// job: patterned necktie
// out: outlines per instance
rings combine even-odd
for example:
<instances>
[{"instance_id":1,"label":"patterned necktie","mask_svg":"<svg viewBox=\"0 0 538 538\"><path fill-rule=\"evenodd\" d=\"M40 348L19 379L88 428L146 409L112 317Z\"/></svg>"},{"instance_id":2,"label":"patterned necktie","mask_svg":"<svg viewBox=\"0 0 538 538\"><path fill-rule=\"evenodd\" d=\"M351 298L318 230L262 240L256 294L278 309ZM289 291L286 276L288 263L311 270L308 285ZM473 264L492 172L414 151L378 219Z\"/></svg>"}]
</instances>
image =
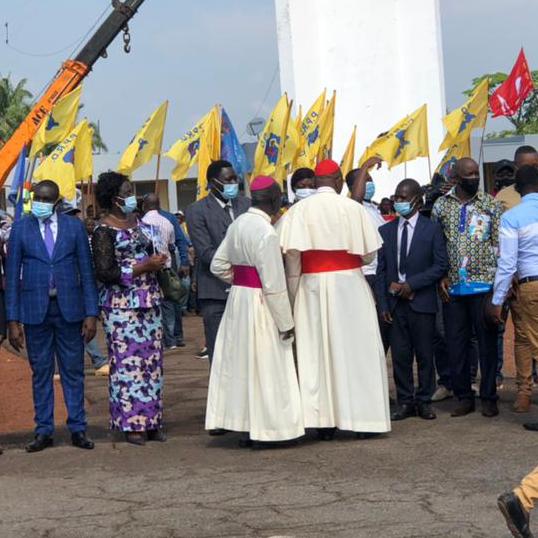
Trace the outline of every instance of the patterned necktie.
<instances>
[{"instance_id":1,"label":"patterned necktie","mask_svg":"<svg viewBox=\"0 0 538 538\"><path fill-rule=\"evenodd\" d=\"M403 225L403 229L401 237L400 254L399 267L399 271L402 276L406 275L407 254L408 248L408 228L409 222L406 220Z\"/></svg>"},{"instance_id":2,"label":"patterned necktie","mask_svg":"<svg viewBox=\"0 0 538 538\"><path fill-rule=\"evenodd\" d=\"M52 222L50 218L44 221L44 240L46 248L50 258L52 259L52 256L55 244L54 236L52 231L51 224Z\"/></svg>"}]
</instances>

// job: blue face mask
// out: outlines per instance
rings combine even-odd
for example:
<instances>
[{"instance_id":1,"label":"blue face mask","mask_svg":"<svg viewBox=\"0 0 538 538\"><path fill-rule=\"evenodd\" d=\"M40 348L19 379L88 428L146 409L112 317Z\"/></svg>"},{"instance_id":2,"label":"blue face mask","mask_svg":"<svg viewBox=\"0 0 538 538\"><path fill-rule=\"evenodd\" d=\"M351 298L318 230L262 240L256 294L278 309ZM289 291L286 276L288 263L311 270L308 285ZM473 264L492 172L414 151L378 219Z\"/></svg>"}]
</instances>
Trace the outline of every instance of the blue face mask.
<instances>
[{"instance_id":1,"label":"blue face mask","mask_svg":"<svg viewBox=\"0 0 538 538\"><path fill-rule=\"evenodd\" d=\"M36 201L32 201L31 210L32 214L37 218L41 220L44 220L51 217L53 213L54 209L54 203L49 203Z\"/></svg>"},{"instance_id":2,"label":"blue face mask","mask_svg":"<svg viewBox=\"0 0 538 538\"><path fill-rule=\"evenodd\" d=\"M375 184L371 181L366 183L365 189L365 193L364 198L366 201L370 201L373 197L375 193Z\"/></svg>"},{"instance_id":3,"label":"blue face mask","mask_svg":"<svg viewBox=\"0 0 538 538\"><path fill-rule=\"evenodd\" d=\"M405 217L409 215L413 210L413 206L411 202L407 201L405 202L395 202L394 204L394 208L397 213L403 217Z\"/></svg>"},{"instance_id":4,"label":"blue face mask","mask_svg":"<svg viewBox=\"0 0 538 538\"><path fill-rule=\"evenodd\" d=\"M130 197L124 198L118 197L123 200L124 204L119 206L121 209L125 214L129 214L133 212L137 207L137 200L135 195L131 195Z\"/></svg>"},{"instance_id":5,"label":"blue face mask","mask_svg":"<svg viewBox=\"0 0 538 538\"><path fill-rule=\"evenodd\" d=\"M238 195L239 191L239 187L238 183L228 183L224 184L219 181L215 179L215 182L222 186L222 190L219 191L222 195L224 199L229 200L235 199Z\"/></svg>"},{"instance_id":6,"label":"blue face mask","mask_svg":"<svg viewBox=\"0 0 538 538\"><path fill-rule=\"evenodd\" d=\"M298 201L302 200L309 197L317 192L316 189L306 188L300 188L295 191L295 196Z\"/></svg>"}]
</instances>

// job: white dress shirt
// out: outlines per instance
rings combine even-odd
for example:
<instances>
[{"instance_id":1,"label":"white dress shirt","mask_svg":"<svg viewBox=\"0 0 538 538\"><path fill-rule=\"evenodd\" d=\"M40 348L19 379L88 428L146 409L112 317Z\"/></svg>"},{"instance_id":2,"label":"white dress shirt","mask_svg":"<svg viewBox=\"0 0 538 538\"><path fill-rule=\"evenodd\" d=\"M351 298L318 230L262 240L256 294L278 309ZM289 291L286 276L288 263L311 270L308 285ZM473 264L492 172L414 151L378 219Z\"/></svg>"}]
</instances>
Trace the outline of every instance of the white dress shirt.
<instances>
[{"instance_id":1,"label":"white dress shirt","mask_svg":"<svg viewBox=\"0 0 538 538\"><path fill-rule=\"evenodd\" d=\"M53 236L55 243L57 238L58 228L58 216L56 212L54 212L49 219L38 219L41 236L45 241L45 220L50 220L50 226Z\"/></svg>"},{"instance_id":2,"label":"white dress shirt","mask_svg":"<svg viewBox=\"0 0 538 538\"><path fill-rule=\"evenodd\" d=\"M235 219L232 202L228 200L227 202L222 201L220 198L212 194L211 194L217 202L223 209L227 211L233 221Z\"/></svg>"},{"instance_id":3,"label":"white dress shirt","mask_svg":"<svg viewBox=\"0 0 538 538\"><path fill-rule=\"evenodd\" d=\"M376 205L371 202L364 200L362 204L364 208L368 214L376 228L378 229L387 223L383 218L380 213ZM362 266L362 271L364 275L375 275L377 270L377 254L373 260L370 264Z\"/></svg>"},{"instance_id":4,"label":"white dress shirt","mask_svg":"<svg viewBox=\"0 0 538 538\"><path fill-rule=\"evenodd\" d=\"M143 217L142 221L150 226L152 230L152 237L154 248L158 253L165 254L167 255L166 267L171 268L171 256L170 245L175 246L175 234L173 225L164 217L159 214L158 210L150 210Z\"/></svg>"},{"instance_id":5,"label":"white dress shirt","mask_svg":"<svg viewBox=\"0 0 538 538\"><path fill-rule=\"evenodd\" d=\"M419 212L416 212L411 218L407 219L400 216L398 221L397 242L397 250L398 272L399 281L403 283L406 281L406 275L400 273L399 269L400 263L400 253L401 239L404 227L404 223L408 221L407 232L407 254L409 254L410 247L419 215Z\"/></svg>"}]
</instances>

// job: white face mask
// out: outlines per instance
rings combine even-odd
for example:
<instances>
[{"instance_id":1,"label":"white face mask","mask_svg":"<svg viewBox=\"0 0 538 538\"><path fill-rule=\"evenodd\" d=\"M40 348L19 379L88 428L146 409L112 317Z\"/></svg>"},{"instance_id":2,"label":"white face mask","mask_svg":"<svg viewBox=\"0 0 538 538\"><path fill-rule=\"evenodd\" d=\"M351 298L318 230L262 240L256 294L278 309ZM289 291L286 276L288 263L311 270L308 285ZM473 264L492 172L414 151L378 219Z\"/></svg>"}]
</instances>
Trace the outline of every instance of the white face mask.
<instances>
[{"instance_id":1,"label":"white face mask","mask_svg":"<svg viewBox=\"0 0 538 538\"><path fill-rule=\"evenodd\" d=\"M306 188L300 188L295 191L295 196L298 201L302 200L316 193L316 189Z\"/></svg>"}]
</instances>

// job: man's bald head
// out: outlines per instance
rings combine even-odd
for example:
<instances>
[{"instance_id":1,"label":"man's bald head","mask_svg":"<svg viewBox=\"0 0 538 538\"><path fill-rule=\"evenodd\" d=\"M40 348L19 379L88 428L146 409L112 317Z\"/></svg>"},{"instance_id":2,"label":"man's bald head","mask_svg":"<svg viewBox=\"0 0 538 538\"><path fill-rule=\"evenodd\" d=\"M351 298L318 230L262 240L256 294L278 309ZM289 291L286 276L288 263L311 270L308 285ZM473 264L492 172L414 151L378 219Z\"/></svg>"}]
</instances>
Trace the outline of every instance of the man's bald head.
<instances>
[{"instance_id":1,"label":"man's bald head","mask_svg":"<svg viewBox=\"0 0 538 538\"><path fill-rule=\"evenodd\" d=\"M479 174L479 169L478 164L473 158L465 157L458 160L455 165L454 170L455 176L458 178L462 178L474 176Z\"/></svg>"},{"instance_id":2,"label":"man's bald head","mask_svg":"<svg viewBox=\"0 0 538 538\"><path fill-rule=\"evenodd\" d=\"M144 196L143 203L143 209L144 213L145 213L152 210L159 210L160 208L160 200L157 194L153 193L151 193Z\"/></svg>"}]
</instances>

